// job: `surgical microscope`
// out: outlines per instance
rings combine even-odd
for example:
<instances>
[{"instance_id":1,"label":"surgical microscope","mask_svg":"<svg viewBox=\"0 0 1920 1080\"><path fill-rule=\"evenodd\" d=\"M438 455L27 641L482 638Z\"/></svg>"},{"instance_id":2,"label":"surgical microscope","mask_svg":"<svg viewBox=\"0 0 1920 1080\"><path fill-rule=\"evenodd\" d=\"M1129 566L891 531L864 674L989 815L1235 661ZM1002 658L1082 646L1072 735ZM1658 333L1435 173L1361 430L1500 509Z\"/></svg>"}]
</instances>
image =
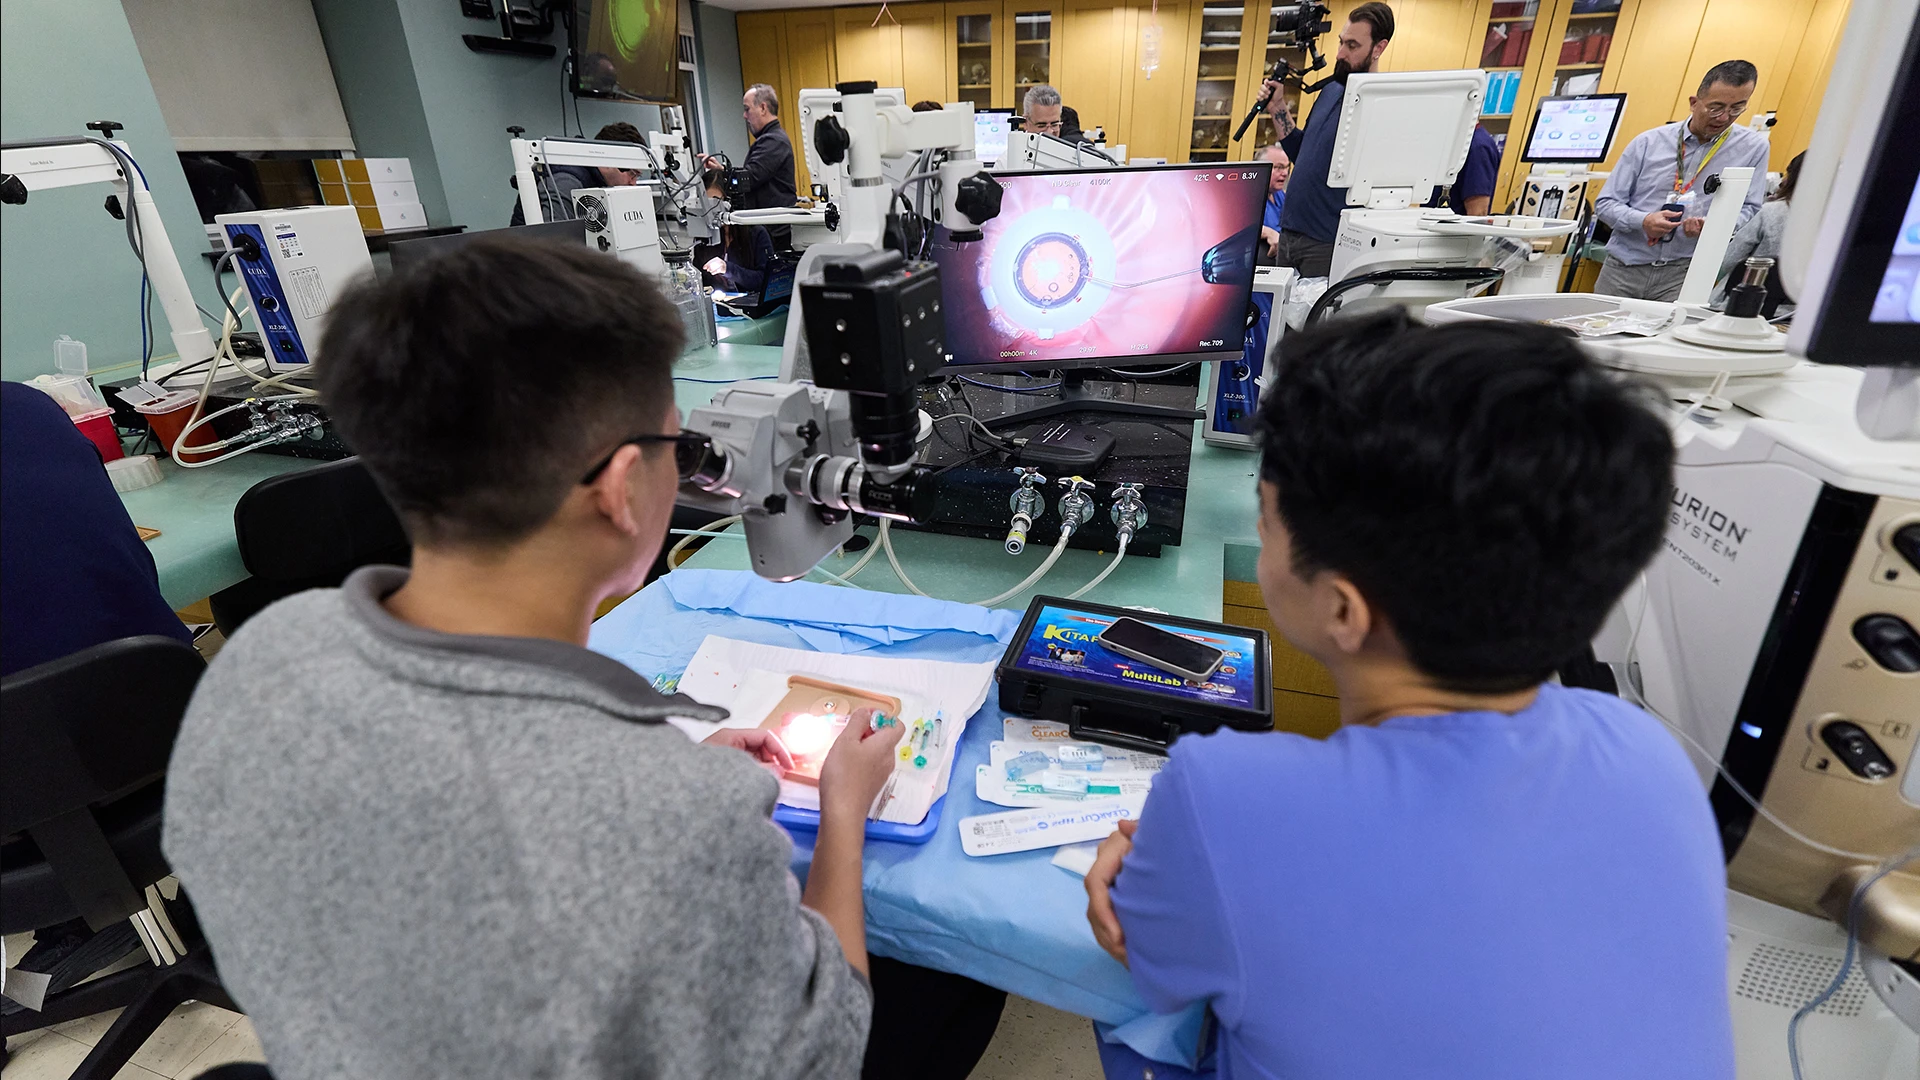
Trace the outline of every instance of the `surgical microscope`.
<instances>
[{"instance_id":1,"label":"surgical microscope","mask_svg":"<svg viewBox=\"0 0 1920 1080\"><path fill-rule=\"evenodd\" d=\"M727 386L686 418L684 429L706 435L703 445L680 454L681 505L742 517L752 567L760 576L779 581L797 579L852 536L855 512L911 523L931 511L931 471L915 464L919 386L944 365L946 350L938 271L932 263L910 261L886 240L896 188L884 178L883 161L928 153L938 161L916 179L939 188L940 219L959 243L979 240L979 225L999 213L1000 187L973 157L973 108L964 102L923 114L877 101L873 82L839 83L839 105L822 115L808 134L826 165L846 167L840 226L846 242L811 247L800 271L781 382L743 381ZM801 339L813 363L805 379L791 375Z\"/></svg>"}]
</instances>

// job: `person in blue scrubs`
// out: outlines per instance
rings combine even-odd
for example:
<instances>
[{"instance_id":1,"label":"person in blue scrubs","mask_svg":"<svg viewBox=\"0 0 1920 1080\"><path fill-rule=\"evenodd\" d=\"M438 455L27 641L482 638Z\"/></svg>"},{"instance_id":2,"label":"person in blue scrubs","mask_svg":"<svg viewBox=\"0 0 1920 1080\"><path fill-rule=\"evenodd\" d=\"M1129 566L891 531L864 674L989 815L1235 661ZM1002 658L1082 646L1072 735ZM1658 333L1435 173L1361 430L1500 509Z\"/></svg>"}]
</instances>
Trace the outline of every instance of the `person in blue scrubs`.
<instances>
[{"instance_id":1,"label":"person in blue scrubs","mask_svg":"<svg viewBox=\"0 0 1920 1080\"><path fill-rule=\"evenodd\" d=\"M20 382L0 382L0 611L0 674L11 674L114 639L156 633L191 643L191 633L161 597L154 563L109 478L94 444L79 432L61 406L43 392Z\"/></svg>"},{"instance_id":2,"label":"person in blue scrubs","mask_svg":"<svg viewBox=\"0 0 1920 1080\"><path fill-rule=\"evenodd\" d=\"M1499 171L1501 151L1493 137L1481 124L1475 124L1465 161L1453 184L1449 187L1447 201L1450 208L1457 214L1465 216L1482 216L1489 213Z\"/></svg>"},{"instance_id":3,"label":"person in blue scrubs","mask_svg":"<svg viewBox=\"0 0 1920 1080\"><path fill-rule=\"evenodd\" d=\"M1733 1080L1722 851L1706 793L1678 743L1652 715L1613 696L1551 682L1663 543L1674 450L1665 423L1558 331L1509 321L1425 327L1396 311L1336 321L1285 338L1259 412L1261 589L1280 636L1327 667L1338 688L1342 727L1324 741L1284 732L1189 735L1175 743L1137 822L1105 840L1087 882L1091 927L1153 1010L1172 1013L1204 1002L1216 1024L1202 1073L1304 1080L1441 1077L1481 1080ZM1102 1043L1108 1076L1171 1078L1186 1073Z\"/></svg>"},{"instance_id":4,"label":"person in blue scrubs","mask_svg":"<svg viewBox=\"0 0 1920 1080\"><path fill-rule=\"evenodd\" d=\"M1280 224L1286 197L1285 187L1291 172L1291 162L1282 145L1276 142L1265 147L1261 152L1262 158L1272 164L1269 185L1269 195L1264 206L1261 239L1260 261L1264 263L1278 254Z\"/></svg>"}]
</instances>

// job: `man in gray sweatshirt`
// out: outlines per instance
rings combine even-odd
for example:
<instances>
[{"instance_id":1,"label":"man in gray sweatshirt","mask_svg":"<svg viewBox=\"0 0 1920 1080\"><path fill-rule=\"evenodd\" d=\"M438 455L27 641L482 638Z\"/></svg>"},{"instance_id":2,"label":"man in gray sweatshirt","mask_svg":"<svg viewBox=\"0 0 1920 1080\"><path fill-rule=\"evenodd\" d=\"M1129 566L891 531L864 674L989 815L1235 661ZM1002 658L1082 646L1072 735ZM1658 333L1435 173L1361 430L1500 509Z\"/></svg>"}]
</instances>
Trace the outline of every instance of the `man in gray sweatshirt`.
<instances>
[{"instance_id":1,"label":"man in gray sweatshirt","mask_svg":"<svg viewBox=\"0 0 1920 1080\"><path fill-rule=\"evenodd\" d=\"M331 1077L851 1077L858 1073L872 1014L860 883L865 814L889 771L899 729L850 724L821 773L822 828L804 896L788 869L791 842L768 820L786 750L768 733L729 731L695 745L664 718L718 718L720 711L655 692L641 676L583 647L596 605L639 587L664 537L677 483L670 365L683 344L677 314L652 283L619 261L575 247L482 240L402 276L353 288L333 308L319 371L333 419L405 520L415 545L412 568L363 568L340 589L305 592L258 614L223 650L201 683L176 745L168 780L164 849L197 908L228 988L249 1013L279 1080Z\"/></svg>"}]
</instances>

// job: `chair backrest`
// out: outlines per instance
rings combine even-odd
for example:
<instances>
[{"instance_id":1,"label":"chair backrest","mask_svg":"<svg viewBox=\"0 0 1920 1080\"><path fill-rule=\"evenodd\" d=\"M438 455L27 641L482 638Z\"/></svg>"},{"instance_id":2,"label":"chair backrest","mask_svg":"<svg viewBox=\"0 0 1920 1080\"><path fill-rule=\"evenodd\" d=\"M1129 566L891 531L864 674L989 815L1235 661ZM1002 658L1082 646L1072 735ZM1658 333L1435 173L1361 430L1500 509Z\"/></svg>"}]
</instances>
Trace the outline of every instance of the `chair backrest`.
<instances>
[{"instance_id":1,"label":"chair backrest","mask_svg":"<svg viewBox=\"0 0 1920 1080\"><path fill-rule=\"evenodd\" d=\"M235 531L243 563L253 577L303 588L336 584L356 567L379 562L407 562L411 546L400 520L363 465L354 457L260 481L244 494L235 507Z\"/></svg>"},{"instance_id":2,"label":"chair backrest","mask_svg":"<svg viewBox=\"0 0 1920 1080\"><path fill-rule=\"evenodd\" d=\"M128 794L163 777L178 730L204 663L192 646L170 637L153 635L117 639L13 674L0 681L0 715L5 733L5 752L0 755L0 835L11 835Z\"/></svg>"}]
</instances>

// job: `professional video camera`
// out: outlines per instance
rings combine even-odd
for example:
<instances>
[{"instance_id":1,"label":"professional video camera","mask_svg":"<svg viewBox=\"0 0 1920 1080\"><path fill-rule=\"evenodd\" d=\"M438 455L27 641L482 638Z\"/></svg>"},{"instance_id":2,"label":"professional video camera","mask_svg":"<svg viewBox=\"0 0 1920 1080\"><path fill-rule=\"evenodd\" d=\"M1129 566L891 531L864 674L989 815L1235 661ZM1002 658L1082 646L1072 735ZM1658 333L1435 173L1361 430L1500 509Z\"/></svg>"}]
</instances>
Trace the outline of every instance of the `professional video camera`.
<instances>
[{"instance_id":1,"label":"professional video camera","mask_svg":"<svg viewBox=\"0 0 1920 1080\"><path fill-rule=\"evenodd\" d=\"M1311 0L1305 3L1283 4L1273 6L1268 41L1270 45L1292 46L1306 50L1310 62L1303 68L1296 67L1283 57L1275 58L1265 72L1266 88L1236 129L1232 140L1239 142L1253 121L1268 105L1274 90L1271 84L1291 81L1299 86L1305 75L1326 67L1326 62L1318 49L1318 38L1331 30L1330 9L1326 4ZM1319 89L1317 85L1306 90Z\"/></svg>"}]
</instances>

